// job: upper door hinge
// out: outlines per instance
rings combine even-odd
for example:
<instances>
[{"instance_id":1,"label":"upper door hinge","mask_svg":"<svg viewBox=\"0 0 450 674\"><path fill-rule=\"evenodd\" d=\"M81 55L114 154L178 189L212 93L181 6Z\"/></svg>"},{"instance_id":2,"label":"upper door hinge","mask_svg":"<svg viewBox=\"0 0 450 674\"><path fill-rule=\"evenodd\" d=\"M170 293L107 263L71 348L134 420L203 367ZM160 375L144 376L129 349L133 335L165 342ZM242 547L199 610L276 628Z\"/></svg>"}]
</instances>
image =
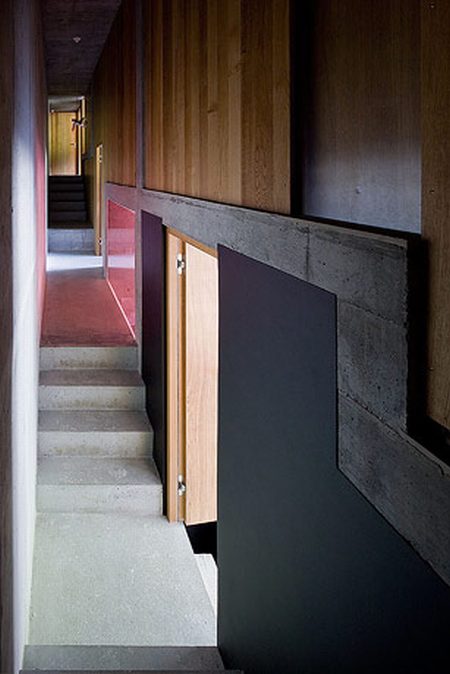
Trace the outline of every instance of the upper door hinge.
<instances>
[{"instance_id":1,"label":"upper door hinge","mask_svg":"<svg viewBox=\"0 0 450 674\"><path fill-rule=\"evenodd\" d=\"M186 492L186 485L184 481L183 475L179 475L178 477L178 481L177 490L178 496L183 496Z\"/></svg>"},{"instance_id":2,"label":"upper door hinge","mask_svg":"<svg viewBox=\"0 0 450 674\"><path fill-rule=\"evenodd\" d=\"M180 253L178 253L176 259L176 267L177 273L178 275L182 275L185 270L186 266L186 264L184 256Z\"/></svg>"}]
</instances>

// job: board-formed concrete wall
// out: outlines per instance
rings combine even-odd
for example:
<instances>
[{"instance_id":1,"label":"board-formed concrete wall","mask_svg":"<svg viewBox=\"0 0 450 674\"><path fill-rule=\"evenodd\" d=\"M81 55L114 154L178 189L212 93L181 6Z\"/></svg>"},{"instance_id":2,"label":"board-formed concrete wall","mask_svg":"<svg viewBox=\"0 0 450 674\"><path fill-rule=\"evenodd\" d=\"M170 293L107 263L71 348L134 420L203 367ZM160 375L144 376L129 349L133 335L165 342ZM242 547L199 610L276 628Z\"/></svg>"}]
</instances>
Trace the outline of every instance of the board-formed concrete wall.
<instances>
[{"instance_id":1,"label":"board-formed concrete wall","mask_svg":"<svg viewBox=\"0 0 450 674\"><path fill-rule=\"evenodd\" d=\"M172 227L214 249L220 244L293 275L337 295L338 346L339 438L338 462L342 471L445 581L450 585L450 527L448 523L450 500L450 468L408 436L408 411L412 404L410 384L414 361L409 294L411 257L416 254L417 238L405 235L395 237L335 226L149 190L141 190L106 184L106 197L137 211L145 211L161 218L164 225Z\"/></svg>"},{"instance_id":2,"label":"board-formed concrete wall","mask_svg":"<svg viewBox=\"0 0 450 674\"><path fill-rule=\"evenodd\" d=\"M40 6L39 0L5 0L0 15L0 129L1 163L0 186L1 207L0 218L0 277L2 290L0 344L0 415L1 517L0 532L1 554L1 672L16 672L20 668L23 650L27 635L33 548L37 430L37 398L40 319L45 287L46 133L46 100Z\"/></svg>"},{"instance_id":3,"label":"board-formed concrete wall","mask_svg":"<svg viewBox=\"0 0 450 674\"><path fill-rule=\"evenodd\" d=\"M11 537L12 505L11 428L11 370L12 342L12 298L11 211L12 191L11 176L13 112L11 102L13 91L13 75L10 65L13 60L13 0L4 0L0 14L0 145L1 151L0 174L0 284L2 291L2 300L0 304L0 614L1 618L0 647L0 665L2 673L10 671L12 659L12 547Z\"/></svg>"}]
</instances>

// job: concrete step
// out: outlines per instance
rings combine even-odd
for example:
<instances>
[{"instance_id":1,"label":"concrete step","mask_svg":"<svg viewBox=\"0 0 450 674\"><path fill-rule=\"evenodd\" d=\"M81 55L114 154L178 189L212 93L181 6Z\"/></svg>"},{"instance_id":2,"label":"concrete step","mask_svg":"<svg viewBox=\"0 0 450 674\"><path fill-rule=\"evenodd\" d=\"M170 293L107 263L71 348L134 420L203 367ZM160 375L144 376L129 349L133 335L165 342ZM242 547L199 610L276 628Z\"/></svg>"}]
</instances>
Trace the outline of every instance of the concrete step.
<instances>
[{"instance_id":1,"label":"concrete step","mask_svg":"<svg viewBox=\"0 0 450 674\"><path fill-rule=\"evenodd\" d=\"M143 410L145 406L145 390L143 382L137 371L127 370L86 369L74 370L54 370L41 371L40 375L39 398L39 406L41 410L73 409L84 410L88 409L97 410L115 409L120 410Z\"/></svg>"},{"instance_id":2,"label":"concrete step","mask_svg":"<svg viewBox=\"0 0 450 674\"><path fill-rule=\"evenodd\" d=\"M168 523L165 517L143 517L133 514L37 513L29 635L29 645L91 645L106 644L114 646L216 646L216 620L196 563L184 525Z\"/></svg>"},{"instance_id":3,"label":"concrete step","mask_svg":"<svg viewBox=\"0 0 450 674\"><path fill-rule=\"evenodd\" d=\"M94 252L94 231L92 227L72 228L63 227L59 228L48 228L48 252Z\"/></svg>"},{"instance_id":4,"label":"concrete step","mask_svg":"<svg viewBox=\"0 0 450 674\"><path fill-rule=\"evenodd\" d=\"M52 223L59 222L87 222L87 214L85 209L81 210L65 210L51 213L51 217L50 219Z\"/></svg>"},{"instance_id":5,"label":"concrete step","mask_svg":"<svg viewBox=\"0 0 450 674\"><path fill-rule=\"evenodd\" d=\"M119 369L134 370L138 369L138 349L134 346L127 346L123 347L40 347L40 370L63 369Z\"/></svg>"},{"instance_id":6,"label":"concrete step","mask_svg":"<svg viewBox=\"0 0 450 674\"><path fill-rule=\"evenodd\" d=\"M49 186L53 186L63 184L84 184L84 176L80 175L56 175L52 176L49 176Z\"/></svg>"},{"instance_id":7,"label":"concrete step","mask_svg":"<svg viewBox=\"0 0 450 674\"><path fill-rule=\"evenodd\" d=\"M50 191L49 195L50 207L55 203L62 201L83 201L85 197L85 192L83 186L81 186L76 189L67 190L60 188Z\"/></svg>"},{"instance_id":8,"label":"concrete step","mask_svg":"<svg viewBox=\"0 0 450 674\"><path fill-rule=\"evenodd\" d=\"M152 459L120 459L81 457L40 457L38 465L37 496L37 511L42 512L57 512L68 513L73 512L98 513L117 512L154 516L162 516L162 484Z\"/></svg>"},{"instance_id":9,"label":"concrete step","mask_svg":"<svg viewBox=\"0 0 450 674\"><path fill-rule=\"evenodd\" d=\"M216 563L212 554L201 554L195 554L195 558L207 592L211 602L215 615L218 613L218 603L217 599L218 587L218 572Z\"/></svg>"},{"instance_id":10,"label":"concrete step","mask_svg":"<svg viewBox=\"0 0 450 674\"><path fill-rule=\"evenodd\" d=\"M85 211L86 207L83 199L73 199L69 198L64 200L60 199L56 200L52 199L50 203L50 218L56 213L60 211L70 211L68 212L83 210L81 211Z\"/></svg>"},{"instance_id":11,"label":"concrete step","mask_svg":"<svg viewBox=\"0 0 450 674\"><path fill-rule=\"evenodd\" d=\"M211 672L223 671L224 667L217 647L136 647L98 646L43 646L26 646L24 657L24 668L31 670L84 671L88 670L107 671L129 670L140 671L182 671Z\"/></svg>"},{"instance_id":12,"label":"concrete step","mask_svg":"<svg viewBox=\"0 0 450 674\"><path fill-rule=\"evenodd\" d=\"M58 456L62 455L77 456L99 456L131 458L143 458L152 455L153 447L153 432L145 413L140 411L78 411L40 411L39 418L38 439L40 456Z\"/></svg>"}]
</instances>

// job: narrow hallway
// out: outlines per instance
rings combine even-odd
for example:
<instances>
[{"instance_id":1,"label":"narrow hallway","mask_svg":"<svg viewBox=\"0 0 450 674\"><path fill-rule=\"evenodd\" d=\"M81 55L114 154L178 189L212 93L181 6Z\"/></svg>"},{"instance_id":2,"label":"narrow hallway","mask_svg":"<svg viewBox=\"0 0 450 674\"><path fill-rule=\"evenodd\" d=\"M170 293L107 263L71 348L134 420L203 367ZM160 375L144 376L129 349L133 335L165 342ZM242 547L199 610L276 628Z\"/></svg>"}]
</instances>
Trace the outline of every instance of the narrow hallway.
<instances>
[{"instance_id":1,"label":"narrow hallway","mask_svg":"<svg viewBox=\"0 0 450 674\"><path fill-rule=\"evenodd\" d=\"M103 275L101 267L102 259L94 255L75 253L71 254L67 253L49 253L48 258L47 284L41 344L45 346L124 346L136 344L124 318Z\"/></svg>"},{"instance_id":2,"label":"narrow hallway","mask_svg":"<svg viewBox=\"0 0 450 674\"><path fill-rule=\"evenodd\" d=\"M162 485L152 458L153 433L145 412L144 387L138 371L138 350L94 256L61 254L50 256L41 355L37 503L37 516L29 642L25 657L25 668L64 669L69 657L71 667L81 668L87 656L86 647L102 647L100 656L106 668L117 663L132 670L139 655L129 647L216 646L216 616L183 524L169 524L162 514ZM217 650L206 653L209 669L222 668ZM152 656L146 653L145 668L151 668Z\"/></svg>"}]
</instances>

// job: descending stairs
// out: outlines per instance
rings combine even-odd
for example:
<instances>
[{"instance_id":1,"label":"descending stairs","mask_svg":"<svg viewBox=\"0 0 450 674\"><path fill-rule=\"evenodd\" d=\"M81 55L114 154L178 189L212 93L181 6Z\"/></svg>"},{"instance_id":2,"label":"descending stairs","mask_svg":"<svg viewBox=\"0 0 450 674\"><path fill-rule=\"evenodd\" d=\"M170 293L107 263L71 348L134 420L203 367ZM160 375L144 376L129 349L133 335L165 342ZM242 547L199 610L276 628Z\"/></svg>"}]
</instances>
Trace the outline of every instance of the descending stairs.
<instances>
[{"instance_id":1,"label":"descending stairs","mask_svg":"<svg viewBox=\"0 0 450 674\"><path fill-rule=\"evenodd\" d=\"M49 251L54 252L63 251L88 252L93 250L94 242L93 228L88 221L84 176L49 176L48 189L49 215Z\"/></svg>"},{"instance_id":2,"label":"descending stairs","mask_svg":"<svg viewBox=\"0 0 450 674\"><path fill-rule=\"evenodd\" d=\"M61 671L223 671L222 661L216 647L216 621L213 608L183 525L169 524L162 514L162 485L152 457L153 432L144 410L144 387L138 372L137 347L41 347L40 404L37 491L37 516L29 640L25 651L24 670Z\"/></svg>"},{"instance_id":3,"label":"descending stairs","mask_svg":"<svg viewBox=\"0 0 450 674\"><path fill-rule=\"evenodd\" d=\"M64 224L87 223L87 215L84 176L78 175L73 176L49 176L48 190L49 200L49 227L60 227L62 222Z\"/></svg>"}]
</instances>

